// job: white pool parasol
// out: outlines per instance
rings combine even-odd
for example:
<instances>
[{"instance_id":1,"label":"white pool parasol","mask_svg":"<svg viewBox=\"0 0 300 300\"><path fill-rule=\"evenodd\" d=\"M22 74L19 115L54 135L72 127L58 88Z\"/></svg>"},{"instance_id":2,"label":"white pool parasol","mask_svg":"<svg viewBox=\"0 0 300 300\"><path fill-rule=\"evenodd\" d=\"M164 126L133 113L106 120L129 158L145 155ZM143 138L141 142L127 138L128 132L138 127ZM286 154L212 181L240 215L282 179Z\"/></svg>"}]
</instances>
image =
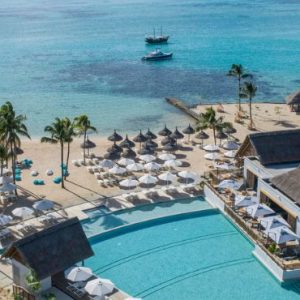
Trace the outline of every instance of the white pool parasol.
<instances>
[{"instance_id":1,"label":"white pool parasol","mask_svg":"<svg viewBox=\"0 0 300 300\"><path fill-rule=\"evenodd\" d=\"M206 151L215 152L213 151L218 151L220 150L219 146L213 144L209 144L205 146L202 148Z\"/></svg>"},{"instance_id":2,"label":"white pool parasol","mask_svg":"<svg viewBox=\"0 0 300 300\"><path fill-rule=\"evenodd\" d=\"M282 244L291 241L299 240L300 238L298 235L297 235L287 227L283 226L285 227L278 227L268 231L264 231L267 235L269 237L279 245L280 244Z\"/></svg>"},{"instance_id":3,"label":"white pool parasol","mask_svg":"<svg viewBox=\"0 0 300 300\"><path fill-rule=\"evenodd\" d=\"M156 184L158 180L156 177L148 174L146 174L139 178L139 182L143 184Z\"/></svg>"},{"instance_id":4,"label":"white pool parasol","mask_svg":"<svg viewBox=\"0 0 300 300\"><path fill-rule=\"evenodd\" d=\"M91 269L86 267L74 267L70 269L65 273L65 278L73 282L77 282L84 281L88 280L93 274Z\"/></svg>"},{"instance_id":5,"label":"white pool parasol","mask_svg":"<svg viewBox=\"0 0 300 300\"><path fill-rule=\"evenodd\" d=\"M236 142L232 141L226 141L222 143L222 147L227 150L236 150L240 147L239 146Z\"/></svg>"},{"instance_id":6,"label":"white pool parasol","mask_svg":"<svg viewBox=\"0 0 300 300\"><path fill-rule=\"evenodd\" d=\"M110 173L119 175L120 174L124 174L127 170L125 168L117 166L112 167L114 168L109 169L109 171Z\"/></svg>"},{"instance_id":7,"label":"white pool parasol","mask_svg":"<svg viewBox=\"0 0 300 300\"><path fill-rule=\"evenodd\" d=\"M164 166L173 168L182 166L182 162L180 160L172 159L170 160L168 160L164 162Z\"/></svg>"},{"instance_id":8,"label":"white pool parasol","mask_svg":"<svg viewBox=\"0 0 300 300\"><path fill-rule=\"evenodd\" d=\"M166 172L164 173L159 175L158 178L163 181L171 182L176 180L177 177L173 174L170 172Z\"/></svg>"},{"instance_id":9,"label":"white pool parasol","mask_svg":"<svg viewBox=\"0 0 300 300\"><path fill-rule=\"evenodd\" d=\"M110 280L97 278L97 279L92 280L87 283L84 289L86 290L88 294L98 296L102 296L111 293L114 289L115 288L113 283Z\"/></svg>"},{"instance_id":10,"label":"white pool parasol","mask_svg":"<svg viewBox=\"0 0 300 300\"><path fill-rule=\"evenodd\" d=\"M16 190L16 188L17 188L15 184L11 183L4 183L0 188L0 192L11 192Z\"/></svg>"},{"instance_id":11,"label":"white pool parasol","mask_svg":"<svg viewBox=\"0 0 300 300\"><path fill-rule=\"evenodd\" d=\"M119 184L120 186L128 188L132 188L137 186L139 182L137 180L131 179L124 179L126 180L122 180Z\"/></svg>"},{"instance_id":12,"label":"white pool parasol","mask_svg":"<svg viewBox=\"0 0 300 300\"><path fill-rule=\"evenodd\" d=\"M1 214L0 217L0 226L4 226L11 222L13 219L11 216L3 214Z\"/></svg>"},{"instance_id":13,"label":"white pool parasol","mask_svg":"<svg viewBox=\"0 0 300 300\"><path fill-rule=\"evenodd\" d=\"M230 158L235 158L237 151L235 150L231 150L224 153L224 155L225 157Z\"/></svg>"},{"instance_id":14,"label":"white pool parasol","mask_svg":"<svg viewBox=\"0 0 300 300\"><path fill-rule=\"evenodd\" d=\"M259 218L260 223L267 231L275 229L275 228L284 226L286 227L290 227L290 226L285 219L283 219L280 215L276 215L274 216L270 216L264 217L260 219Z\"/></svg>"},{"instance_id":15,"label":"white pool parasol","mask_svg":"<svg viewBox=\"0 0 300 300\"><path fill-rule=\"evenodd\" d=\"M133 163L126 166L127 170L134 172L142 171L144 168L144 166L142 164L138 163Z\"/></svg>"},{"instance_id":16,"label":"white pool parasol","mask_svg":"<svg viewBox=\"0 0 300 300\"><path fill-rule=\"evenodd\" d=\"M54 202L50 200L44 199L39 201L38 201L33 204L33 208L37 210L41 210L40 211L52 209L54 205Z\"/></svg>"},{"instance_id":17,"label":"white pool parasol","mask_svg":"<svg viewBox=\"0 0 300 300\"><path fill-rule=\"evenodd\" d=\"M13 215L17 217L19 217L23 219L30 216L34 213L33 209L32 209L28 207L17 207L19 208L15 208L12 212Z\"/></svg>"},{"instance_id":18,"label":"white pool parasol","mask_svg":"<svg viewBox=\"0 0 300 300\"><path fill-rule=\"evenodd\" d=\"M103 159L105 160L102 160L99 164L100 167L109 169L114 167L115 165L115 163L111 160L107 159Z\"/></svg>"},{"instance_id":19,"label":"white pool parasol","mask_svg":"<svg viewBox=\"0 0 300 300\"><path fill-rule=\"evenodd\" d=\"M166 161L171 160L175 160L176 158L176 156L172 154L168 153L164 153L160 155L159 154L159 159Z\"/></svg>"},{"instance_id":20,"label":"white pool parasol","mask_svg":"<svg viewBox=\"0 0 300 300\"><path fill-rule=\"evenodd\" d=\"M258 198L254 197L248 196L237 195L235 198L235 206L238 207L247 207L258 203Z\"/></svg>"},{"instance_id":21,"label":"white pool parasol","mask_svg":"<svg viewBox=\"0 0 300 300\"><path fill-rule=\"evenodd\" d=\"M222 181L221 181L217 187L220 189L230 189L239 190L242 184L242 183L239 182L235 180L227 179Z\"/></svg>"},{"instance_id":22,"label":"white pool parasol","mask_svg":"<svg viewBox=\"0 0 300 300\"><path fill-rule=\"evenodd\" d=\"M208 153L204 155L204 158L208 160L215 160L219 159L218 160L220 159L220 155L218 153L212 152L210 153Z\"/></svg>"},{"instance_id":23,"label":"white pool parasol","mask_svg":"<svg viewBox=\"0 0 300 300\"><path fill-rule=\"evenodd\" d=\"M13 181L13 177L11 176L4 176L0 177L0 185L10 183L14 182Z\"/></svg>"},{"instance_id":24,"label":"white pool parasol","mask_svg":"<svg viewBox=\"0 0 300 300\"><path fill-rule=\"evenodd\" d=\"M146 170L151 171L155 171L160 169L161 167L161 165L155 162L149 162L151 163L147 163L144 167Z\"/></svg>"},{"instance_id":25,"label":"white pool parasol","mask_svg":"<svg viewBox=\"0 0 300 300\"><path fill-rule=\"evenodd\" d=\"M253 218L255 218L268 215L275 213L274 212L270 207L264 204L258 203L260 204L256 204L246 207L246 211L248 215L249 215Z\"/></svg>"},{"instance_id":26,"label":"white pool parasol","mask_svg":"<svg viewBox=\"0 0 300 300\"><path fill-rule=\"evenodd\" d=\"M130 165L135 163L134 160L127 158L121 158L118 162L119 165L126 166Z\"/></svg>"},{"instance_id":27,"label":"white pool parasol","mask_svg":"<svg viewBox=\"0 0 300 300\"><path fill-rule=\"evenodd\" d=\"M139 156L140 159L146 162L150 162L156 160L156 157L152 155L148 154L144 155Z\"/></svg>"}]
</instances>

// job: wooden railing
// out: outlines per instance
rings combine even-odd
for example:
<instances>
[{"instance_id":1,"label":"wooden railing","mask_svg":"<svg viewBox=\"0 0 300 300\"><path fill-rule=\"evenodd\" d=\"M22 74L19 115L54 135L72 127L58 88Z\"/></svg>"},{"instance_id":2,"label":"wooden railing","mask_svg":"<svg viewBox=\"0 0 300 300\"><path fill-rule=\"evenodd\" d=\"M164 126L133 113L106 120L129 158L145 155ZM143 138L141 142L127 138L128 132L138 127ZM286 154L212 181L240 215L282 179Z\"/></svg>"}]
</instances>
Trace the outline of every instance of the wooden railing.
<instances>
[{"instance_id":1,"label":"wooden railing","mask_svg":"<svg viewBox=\"0 0 300 300\"><path fill-rule=\"evenodd\" d=\"M28 291L24 288L20 286L18 286L14 284L13 285L13 295L16 296L20 296L22 300L36 300L36 297L33 295Z\"/></svg>"}]
</instances>

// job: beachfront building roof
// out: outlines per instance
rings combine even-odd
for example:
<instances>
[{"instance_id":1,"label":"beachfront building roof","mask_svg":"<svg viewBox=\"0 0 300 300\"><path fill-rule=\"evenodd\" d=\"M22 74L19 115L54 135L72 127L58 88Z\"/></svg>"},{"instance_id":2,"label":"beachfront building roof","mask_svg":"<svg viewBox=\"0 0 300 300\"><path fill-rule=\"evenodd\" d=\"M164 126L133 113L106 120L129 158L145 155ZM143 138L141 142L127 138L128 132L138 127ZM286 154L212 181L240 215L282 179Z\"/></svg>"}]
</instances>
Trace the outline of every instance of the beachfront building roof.
<instances>
[{"instance_id":1,"label":"beachfront building roof","mask_svg":"<svg viewBox=\"0 0 300 300\"><path fill-rule=\"evenodd\" d=\"M295 112L299 112L300 110L300 90L295 93L292 94L287 97L286 98L286 103L290 106L291 110L291 111Z\"/></svg>"},{"instance_id":2,"label":"beachfront building roof","mask_svg":"<svg viewBox=\"0 0 300 300\"><path fill-rule=\"evenodd\" d=\"M52 287L51 277L56 274L62 272L75 264L80 262L92 256L93 252L78 219L73 218L66 221L59 223L48 228L23 238L13 243L5 252L3 256L12 260L13 276L13 280L15 285L27 288L25 278L28 274L30 270L34 270L41 281L42 290L46 290Z\"/></svg>"}]
</instances>

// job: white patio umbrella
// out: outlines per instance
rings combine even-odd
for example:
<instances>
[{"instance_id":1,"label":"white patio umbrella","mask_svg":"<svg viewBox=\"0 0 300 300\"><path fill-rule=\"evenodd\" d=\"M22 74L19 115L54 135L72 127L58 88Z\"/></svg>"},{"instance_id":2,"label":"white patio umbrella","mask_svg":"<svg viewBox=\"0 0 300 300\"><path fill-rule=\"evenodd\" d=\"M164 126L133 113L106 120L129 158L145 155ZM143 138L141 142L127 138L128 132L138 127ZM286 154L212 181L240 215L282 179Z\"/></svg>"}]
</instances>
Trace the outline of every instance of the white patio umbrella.
<instances>
[{"instance_id":1,"label":"white patio umbrella","mask_svg":"<svg viewBox=\"0 0 300 300\"><path fill-rule=\"evenodd\" d=\"M34 213L33 209L32 209L28 207L17 207L19 208L15 208L12 212L13 215L19 217L23 219L30 216Z\"/></svg>"},{"instance_id":2,"label":"white patio umbrella","mask_svg":"<svg viewBox=\"0 0 300 300\"><path fill-rule=\"evenodd\" d=\"M210 153L208 153L204 155L204 158L208 160L213 160L220 159L220 155L218 153L212 152Z\"/></svg>"},{"instance_id":3,"label":"white patio umbrella","mask_svg":"<svg viewBox=\"0 0 300 300\"><path fill-rule=\"evenodd\" d=\"M14 182L13 181L13 177L11 176L4 176L0 177L0 185L10 183Z\"/></svg>"},{"instance_id":4,"label":"white patio umbrella","mask_svg":"<svg viewBox=\"0 0 300 300\"><path fill-rule=\"evenodd\" d=\"M139 158L142 160L146 162L150 162L156 160L156 157L152 155L148 154L144 155L140 155Z\"/></svg>"},{"instance_id":5,"label":"white patio umbrella","mask_svg":"<svg viewBox=\"0 0 300 300\"><path fill-rule=\"evenodd\" d=\"M126 180L122 180L119 184L120 186L128 188L132 188L137 186L139 182L137 180L131 179L124 179Z\"/></svg>"},{"instance_id":6,"label":"white patio umbrella","mask_svg":"<svg viewBox=\"0 0 300 300\"><path fill-rule=\"evenodd\" d=\"M1 214L0 217L0 226L4 226L11 222L13 219L11 216L3 214Z\"/></svg>"},{"instance_id":7,"label":"white patio umbrella","mask_svg":"<svg viewBox=\"0 0 300 300\"><path fill-rule=\"evenodd\" d=\"M11 183L7 183L3 184L0 188L0 192L10 192L15 191L17 187L16 186L15 184Z\"/></svg>"},{"instance_id":8,"label":"white patio umbrella","mask_svg":"<svg viewBox=\"0 0 300 300\"><path fill-rule=\"evenodd\" d=\"M145 168L144 167L142 164L138 163L133 163L131 164L130 164L126 166L127 170L135 172L140 171L141 171Z\"/></svg>"},{"instance_id":9,"label":"white patio umbrella","mask_svg":"<svg viewBox=\"0 0 300 300\"><path fill-rule=\"evenodd\" d=\"M164 162L164 166L169 167L176 168L174 167L179 167L183 164L182 163L180 160L172 159L170 160L168 160Z\"/></svg>"},{"instance_id":10,"label":"white patio umbrella","mask_svg":"<svg viewBox=\"0 0 300 300\"><path fill-rule=\"evenodd\" d=\"M239 146L236 142L232 141L225 141L222 143L222 147L227 150L236 150L240 147Z\"/></svg>"},{"instance_id":11,"label":"white patio umbrella","mask_svg":"<svg viewBox=\"0 0 300 300\"><path fill-rule=\"evenodd\" d=\"M54 205L54 202L50 200L44 199L39 201L38 201L33 204L33 208L37 210L41 210L40 211L52 209Z\"/></svg>"},{"instance_id":12,"label":"white patio umbrella","mask_svg":"<svg viewBox=\"0 0 300 300\"><path fill-rule=\"evenodd\" d=\"M91 269L86 267L79 267L77 266L70 269L65 272L65 278L73 282L77 282L84 281L88 280L93 274Z\"/></svg>"},{"instance_id":13,"label":"white patio umbrella","mask_svg":"<svg viewBox=\"0 0 300 300\"><path fill-rule=\"evenodd\" d=\"M8 168L3 168L3 175L5 175L12 172L10 171L12 170L6 169Z\"/></svg>"},{"instance_id":14,"label":"white patio umbrella","mask_svg":"<svg viewBox=\"0 0 300 300\"><path fill-rule=\"evenodd\" d=\"M140 183L145 184L156 184L158 180L156 177L149 174L145 174L147 175L144 175L138 179Z\"/></svg>"},{"instance_id":15,"label":"white patio umbrella","mask_svg":"<svg viewBox=\"0 0 300 300\"><path fill-rule=\"evenodd\" d=\"M172 154L168 153L164 153L160 155L159 154L159 159L166 161L171 160L175 160L176 158L176 156Z\"/></svg>"},{"instance_id":16,"label":"white patio umbrella","mask_svg":"<svg viewBox=\"0 0 300 300\"><path fill-rule=\"evenodd\" d=\"M99 164L100 167L109 169L114 167L115 165L115 163L111 160L107 159L103 159L105 160L102 160Z\"/></svg>"},{"instance_id":17,"label":"white patio umbrella","mask_svg":"<svg viewBox=\"0 0 300 300\"><path fill-rule=\"evenodd\" d=\"M278 227L287 226L285 227L290 227L290 226L285 219L283 219L280 215L276 215L274 216L270 216L264 217L260 219L259 220L261 225L268 231Z\"/></svg>"},{"instance_id":18,"label":"white patio umbrella","mask_svg":"<svg viewBox=\"0 0 300 300\"><path fill-rule=\"evenodd\" d=\"M219 146L213 144L209 144L205 146L202 148L206 151L215 152L213 151L218 151L220 150Z\"/></svg>"},{"instance_id":19,"label":"white patio umbrella","mask_svg":"<svg viewBox=\"0 0 300 300\"><path fill-rule=\"evenodd\" d=\"M135 161L131 159L127 158L121 158L118 162L119 165L126 166L130 165L134 163L135 163Z\"/></svg>"},{"instance_id":20,"label":"white patio umbrella","mask_svg":"<svg viewBox=\"0 0 300 300\"><path fill-rule=\"evenodd\" d=\"M265 231L265 232L268 236L269 237L279 245L280 244L282 244L291 241L299 240L300 238L298 235L297 235L287 227L283 226L284 227L278 227L268 231Z\"/></svg>"},{"instance_id":21,"label":"white patio umbrella","mask_svg":"<svg viewBox=\"0 0 300 300\"><path fill-rule=\"evenodd\" d=\"M185 170L180 172L179 171L178 176L185 179L192 179L194 180L198 178L199 177L195 172L187 171L189 170Z\"/></svg>"},{"instance_id":22,"label":"white patio umbrella","mask_svg":"<svg viewBox=\"0 0 300 300\"><path fill-rule=\"evenodd\" d=\"M235 158L237 151L235 150L231 150L224 153L224 155L225 157L230 158Z\"/></svg>"},{"instance_id":23,"label":"white patio umbrella","mask_svg":"<svg viewBox=\"0 0 300 300\"><path fill-rule=\"evenodd\" d=\"M254 197L248 196L237 195L235 198L235 206L238 207L247 207L258 203L258 198Z\"/></svg>"},{"instance_id":24,"label":"white patio umbrella","mask_svg":"<svg viewBox=\"0 0 300 300\"><path fill-rule=\"evenodd\" d=\"M177 175L175 175L170 172L167 172L160 174L158 177L160 180L170 182L175 181L177 177L175 176Z\"/></svg>"},{"instance_id":25,"label":"white patio umbrella","mask_svg":"<svg viewBox=\"0 0 300 300\"><path fill-rule=\"evenodd\" d=\"M264 204L259 203L257 204L256 204L246 207L246 211L248 215L249 215L253 218L255 218L272 214L274 211L268 206Z\"/></svg>"},{"instance_id":26,"label":"white patio umbrella","mask_svg":"<svg viewBox=\"0 0 300 300\"><path fill-rule=\"evenodd\" d=\"M239 182L234 180L228 179L221 181L217 187L220 189L227 189L225 188L237 190L241 187L242 183Z\"/></svg>"},{"instance_id":27,"label":"white patio umbrella","mask_svg":"<svg viewBox=\"0 0 300 300\"><path fill-rule=\"evenodd\" d=\"M218 169L229 170L231 170L235 168L234 165L226 163L218 164L214 163L214 167Z\"/></svg>"},{"instance_id":28,"label":"white patio umbrella","mask_svg":"<svg viewBox=\"0 0 300 300\"><path fill-rule=\"evenodd\" d=\"M126 168L121 167L117 166L112 167L114 168L109 169L109 172L113 174L118 174L116 175L120 174L123 174L127 171Z\"/></svg>"},{"instance_id":29,"label":"white patio umbrella","mask_svg":"<svg viewBox=\"0 0 300 300\"><path fill-rule=\"evenodd\" d=\"M114 289L114 285L110 280L97 278L88 282L87 283L84 289L86 290L88 294L92 295L99 296L105 295L111 293Z\"/></svg>"},{"instance_id":30,"label":"white patio umbrella","mask_svg":"<svg viewBox=\"0 0 300 300\"><path fill-rule=\"evenodd\" d=\"M155 171L160 169L161 167L161 165L155 162L151 162L146 164L145 164L144 168L149 171Z\"/></svg>"}]
</instances>

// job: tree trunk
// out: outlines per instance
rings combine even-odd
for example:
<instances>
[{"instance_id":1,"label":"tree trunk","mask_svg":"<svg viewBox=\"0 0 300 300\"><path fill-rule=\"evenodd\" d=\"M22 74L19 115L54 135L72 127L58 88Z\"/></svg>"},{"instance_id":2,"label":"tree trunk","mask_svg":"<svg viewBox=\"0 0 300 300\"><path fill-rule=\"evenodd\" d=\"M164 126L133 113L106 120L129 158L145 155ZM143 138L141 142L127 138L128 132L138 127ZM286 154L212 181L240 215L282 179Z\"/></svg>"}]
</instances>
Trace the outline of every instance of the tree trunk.
<instances>
[{"instance_id":1,"label":"tree trunk","mask_svg":"<svg viewBox=\"0 0 300 300\"><path fill-rule=\"evenodd\" d=\"M241 78L239 75L238 80L238 111L241 111L241 99L240 95L241 89Z\"/></svg>"},{"instance_id":2,"label":"tree trunk","mask_svg":"<svg viewBox=\"0 0 300 300\"><path fill-rule=\"evenodd\" d=\"M215 146L217 144L216 139L216 131L215 133L216 129L215 127L211 128L213 129L213 134Z\"/></svg>"},{"instance_id":3,"label":"tree trunk","mask_svg":"<svg viewBox=\"0 0 300 300\"><path fill-rule=\"evenodd\" d=\"M249 97L249 110L250 120L250 124L251 130L253 128L253 124L252 113L252 97Z\"/></svg>"},{"instance_id":4,"label":"tree trunk","mask_svg":"<svg viewBox=\"0 0 300 300\"><path fill-rule=\"evenodd\" d=\"M12 167L13 181L14 185L16 183L15 176L15 164L14 157L13 146L13 142L11 142L10 145L10 149L12 157Z\"/></svg>"},{"instance_id":5,"label":"tree trunk","mask_svg":"<svg viewBox=\"0 0 300 300\"><path fill-rule=\"evenodd\" d=\"M62 141L60 142L61 146L61 187L64 188L64 173L63 175L64 171L63 173L64 167L63 169L64 157L64 149L63 145L64 146Z\"/></svg>"},{"instance_id":6,"label":"tree trunk","mask_svg":"<svg viewBox=\"0 0 300 300\"><path fill-rule=\"evenodd\" d=\"M1 159L1 164L0 169L1 167L0 171L0 175L2 178L3 174L3 165L4 161L5 160Z\"/></svg>"},{"instance_id":7,"label":"tree trunk","mask_svg":"<svg viewBox=\"0 0 300 300\"><path fill-rule=\"evenodd\" d=\"M70 142L68 142L67 147L67 151L66 166L66 170L68 171L69 160L70 150ZM65 176L65 180L66 178L68 176Z\"/></svg>"},{"instance_id":8,"label":"tree trunk","mask_svg":"<svg viewBox=\"0 0 300 300\"><path fill-rule=\"evenodd\" d=\"M85 164L85 148L86 136L86 132L88 131L84 130L84 142L83 153L84 159L83 157L84 161L84 166Z\"/></svg>"}]
</instances>

